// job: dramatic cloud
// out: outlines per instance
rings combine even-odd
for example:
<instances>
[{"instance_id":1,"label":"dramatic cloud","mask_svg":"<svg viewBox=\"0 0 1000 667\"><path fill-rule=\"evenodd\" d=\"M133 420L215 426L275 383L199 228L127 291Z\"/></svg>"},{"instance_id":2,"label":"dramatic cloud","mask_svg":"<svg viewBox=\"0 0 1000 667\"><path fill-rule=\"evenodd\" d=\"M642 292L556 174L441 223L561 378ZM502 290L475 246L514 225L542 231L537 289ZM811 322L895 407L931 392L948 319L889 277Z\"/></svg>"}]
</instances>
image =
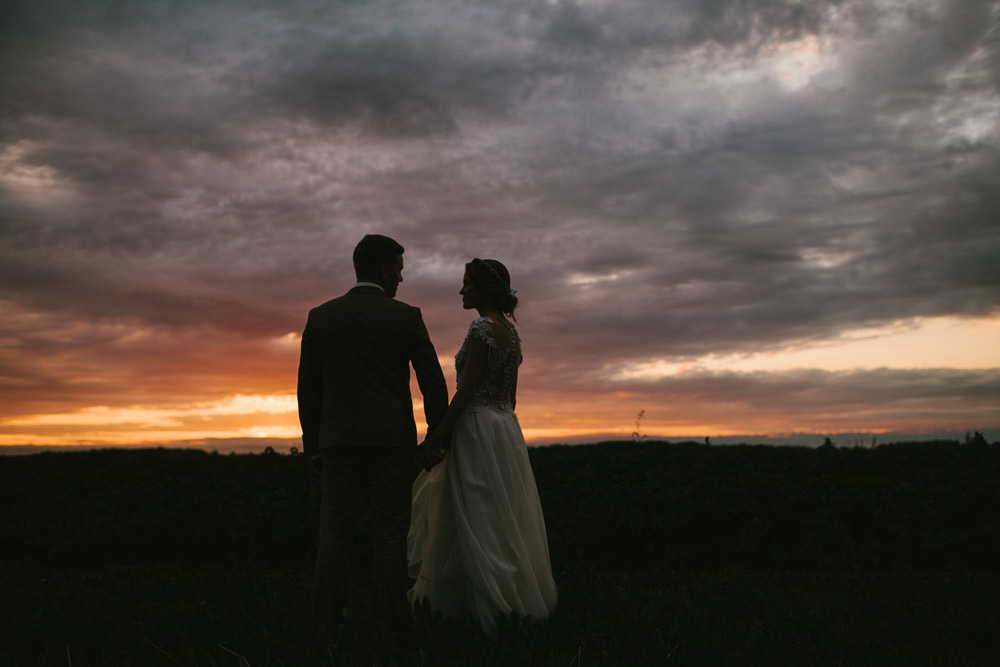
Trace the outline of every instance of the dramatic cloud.
<instances>
[{"instance_id":1,"label":"dramatic cloud","mask_svg":"<svg viewBox=\"0 0 1000 667\"><path fill-rule=\"evenodd\" d=\"M1000 429L1000 330L1000 4L992 0L681 0L454 2L446 0L327 2L5 2L0 10L0 309L0 442L90 431L72 417L132 408L160 438L168 421L188 441L236 432L220 416L196 426L193 414L225 408L245 425L274 421L235 396L286 396L295 390L296 339L309 308L346 290L352 284L351 248L366 231L389 233L408 247L400 298L421 306L442 358L457 350L469 319L456 296L465 260L496 256L509 266L523 303L520 319L527 359L522 378L521 421L540 440L563 434L629 433L639 409L647 410L649 432L680 434ZM939 356L957 340L930 337L912 363L786 367L779 355L843 343L862 330L884 338L944 322L988 329L978 365ZM745 359L772 354L774 369L720 369L711 359ZM266 435L288 435L296 420L289 414Z\"/></svg>"}]
</instances>

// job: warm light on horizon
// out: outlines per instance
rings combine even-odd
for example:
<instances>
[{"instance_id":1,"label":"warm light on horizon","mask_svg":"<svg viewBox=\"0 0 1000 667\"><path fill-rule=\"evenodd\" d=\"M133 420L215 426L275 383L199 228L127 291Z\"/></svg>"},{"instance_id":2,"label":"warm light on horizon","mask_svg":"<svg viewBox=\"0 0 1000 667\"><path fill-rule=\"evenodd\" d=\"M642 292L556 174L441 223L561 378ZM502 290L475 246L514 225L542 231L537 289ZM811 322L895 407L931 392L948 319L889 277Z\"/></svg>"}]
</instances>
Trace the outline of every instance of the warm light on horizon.
<instances>
[{"instance_id":1,"label":"warm light on horizon","mask_svg":"<svg viewBox=\"0 0 1000 667\"><path fill-rule=\"evenodd\" d=\"M653 405L643 392L644 383L665 379L735 378L806 369L838 373L863 369L917 369L921 368L1000 369L1000 318L981 319L933 318L898 322L888 326L848 332L835 339L805 344L797 348L746 355L709 355L698 359L651 361L622 368L609 379L623 390L566 395L539 387L523 386L517 412L528 442L632 437L633 431L651 438L720 437L754 434L779 437L792 433L814 433L960 430L966 428L992 427L959 406L951 406L948 416L924 410L883 415L877 410L855 405L849 417L824 409L774 414L749 409L737 399L704 399L696 395L675 397L668 405ZM213 400L171 405L139 404L120 406L92 405L69 411L19 415L0 419L0 446L88 446L252 438L296 440L301 436L293 390L275 394L234 394ZM414 414L420 436L424 435L423 404L413 379ZM451 386L455 383L448 359L441 360ZM297 334L289 334L281 342L298 344ZM640 409L646 414L639 424L634 423Z\"/></svg>"}]
</instances>

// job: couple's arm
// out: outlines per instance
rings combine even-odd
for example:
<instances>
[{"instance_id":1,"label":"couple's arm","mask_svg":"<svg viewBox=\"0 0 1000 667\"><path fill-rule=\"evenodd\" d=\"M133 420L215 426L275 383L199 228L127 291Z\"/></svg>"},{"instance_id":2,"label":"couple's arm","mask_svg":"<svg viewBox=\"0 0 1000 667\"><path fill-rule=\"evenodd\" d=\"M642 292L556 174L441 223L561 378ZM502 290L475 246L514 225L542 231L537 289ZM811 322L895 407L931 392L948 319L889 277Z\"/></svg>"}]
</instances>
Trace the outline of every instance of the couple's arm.
<instances>
[{"instance_id":1,"label":"couple's arm","mask_svg":"<svg viewBox=\"0 0 1000 667\"><path fill-rule=\"evenodd\" d=\"M323 378L319 352L316 346L314 331L316 326L311 312L302 336L297 388L298 413L302 430L303 454L308 455L318 454L319 435L322 407Z\"/></svg>"},{"instance_id":2,"label":"couple's arm","mask_svg":"<svg viewBox=\"0 0 1000 667\"><path fill-rule=\"evenodd\" d=\"M461 379L460 385L447 409L443 418L433 433L425 441L424 445L428 445L433 449L440 450L458 419L465 411L475 394L476 389L481 379L486 363L489 350L488 345L485 341L475 336L471 336L468 343L466 360Z\"/></svg>"},{"instance_id":3,"label":"couple's arm","mask_svg":"<svg viewBox=\"0 0 1000 667\"><path fill-rule=\"evenodd\" d=\"M428 426L428 434L435 430L443 418L448 405L448 397L447 386L433 345L418 309L416 315L415 338L415 345L411 360L417 379L418 385L423 397L425 419Z\"/></svg>"},{"instance_id":4,"label":"couple's arm","mask_svg":"<svg viewBox=\"0 0 1000 667\"><path fill-rule=\"evenodd\" d=\"M516 399L517 385L518 375L517 370L515 367L513 382L511 388L509 397L511 408L512 410L516 409Z\"/></svg>"}]
</instances>

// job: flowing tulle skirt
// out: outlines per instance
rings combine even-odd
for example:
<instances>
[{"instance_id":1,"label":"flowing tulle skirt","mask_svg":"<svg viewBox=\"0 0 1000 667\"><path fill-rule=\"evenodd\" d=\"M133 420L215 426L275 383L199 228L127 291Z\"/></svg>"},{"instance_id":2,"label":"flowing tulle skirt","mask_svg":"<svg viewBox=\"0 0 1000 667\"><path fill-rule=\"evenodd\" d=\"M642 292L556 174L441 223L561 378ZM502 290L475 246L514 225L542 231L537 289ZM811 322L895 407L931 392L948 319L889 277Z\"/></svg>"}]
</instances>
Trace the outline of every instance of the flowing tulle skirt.
<instances>
[{"instance_id":1,"label":"flowing tulle skirt","mask_svg":"<svg viewBox=\"0 0 1000 667\"><path fill-rule=\"evenodd\" d=\"M409 574L417 579L408 596L412 604L426 598L432 609L452 618L473 617L488 634L497 628L496 618L513 612L538 619L546 617L555 607L558 593L552 576L543 515L522 432L515 414L474 407L462 414L453 431L451 449L445 461L428 471L423 471L414 483L411 525L408 541Z\"/></svg>"}]
</instances>

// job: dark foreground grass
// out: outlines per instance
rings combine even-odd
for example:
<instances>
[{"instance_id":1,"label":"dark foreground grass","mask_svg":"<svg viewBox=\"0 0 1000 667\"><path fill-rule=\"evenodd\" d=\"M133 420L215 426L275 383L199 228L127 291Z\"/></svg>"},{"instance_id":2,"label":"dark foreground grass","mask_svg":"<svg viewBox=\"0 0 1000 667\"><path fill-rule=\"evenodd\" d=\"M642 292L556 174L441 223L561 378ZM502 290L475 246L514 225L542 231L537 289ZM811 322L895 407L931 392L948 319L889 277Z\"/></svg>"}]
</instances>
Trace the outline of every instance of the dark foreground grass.
<instances>
[{"instance_id":1,"label":"dark foreground grass","mask_svg":"<svg viewBox=\"0 0 1000 667\"><path fill-rule=\"evenodd\" d=\"M396 656L371 636L365 572L360 568L341 646L328 652L310 635L310 562L315 554L319 480L304 458L272 454L233 456L169 450L84 452L0 458L0 666L170 665L259 667L329 665L693 665L900 665L1000 665L1000 526L995 518L1000 499L1000 446L942 442L892 445L872 449L728 447L657 443L606 443L592 446L537 448L530 452L545 514L550 550L561 597L555 616L538 624L508 620L495 640L484 638L476 629L418 613L421 645ZM356 554L359 568L370 561L369 532L362 520Z\"/></svg>"},{"instance_id":2,"label":"dark foreground grass","mask_svg":"<svg viewBox=\"0 0 1000 667\"><path fill-rule=\"evenodd\" d=\"M353 665L701 665L1000 665L1000 609L1000 576L995 574L845 573L765 572L732 568L710 572L634 572L628 574L581 569L556 573L562 599L554 617L540 623L506 621L497 639L487 639L476 630L418 612L417 625L423 645L395 655L368 635L365 575L358 573L351 609L340 646L330 652L315 642L309 631L310 574L303 570L152 566L42 572L25 568L3 572L0 658L4 665L200 665L268 666Z\"/></svg>"}]
</instances>

